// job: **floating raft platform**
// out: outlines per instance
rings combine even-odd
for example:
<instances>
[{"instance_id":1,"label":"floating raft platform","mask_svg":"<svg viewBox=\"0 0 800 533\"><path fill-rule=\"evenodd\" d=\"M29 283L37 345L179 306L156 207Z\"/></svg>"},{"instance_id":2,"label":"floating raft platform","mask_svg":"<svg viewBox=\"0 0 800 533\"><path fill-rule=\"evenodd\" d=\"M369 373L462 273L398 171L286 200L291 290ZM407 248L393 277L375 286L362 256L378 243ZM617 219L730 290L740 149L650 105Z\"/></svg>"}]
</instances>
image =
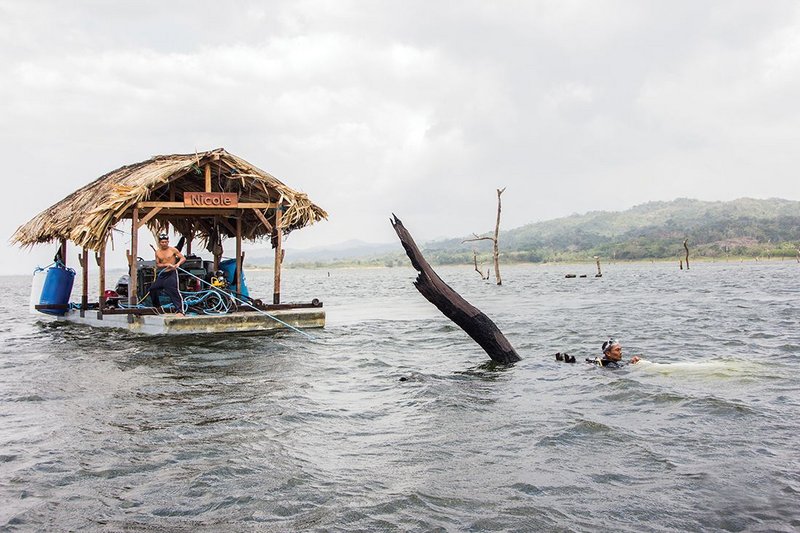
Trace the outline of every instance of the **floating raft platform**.
<instances>
[{"instance_id":1,"label":"floating raft platform","mask_svg":"<svg viewBox=\"0 0 800 533\"><path fill-rule=\"evenodd\" d=\"M168 334L217 333L324 327L325 315L320 302L281 304L281 270L285 255L283 240L289 233L328 218L326 211L311 201L307 194L294 190L273 176L221 148L212 151L155 156L148 160L118 168L83 186L18 228L11 241L22 246L59 242L53 267L36 271L31 289L32 308L65 321L100 327L120 328L148 334ZM181 235L177 248L162 248L161 266L171 261L179 267L177 291L198 292L196 281L230 293L230 298L241 302L235 295L244 295L258 311L241 307L207 308L203 304L202 314L181 316L157 314L155 309L141 307L140 303L148 298L160 261L142 261L139 231L146 227L158 243L161 235ZM257 299L250 299L244 277L243 241L255 242L265 240L274 251L272 303L267 305ZM106 251L113 231L123 220L130 229L130 247L126 252L128 266L125 292L106 290ZM75 271L67 267L67 241L82 249L78 256L81 273L81 296L79 305L69 303ZM89 303L89 260L92 250L98 267L97 302ZM192 253L193 243L202 244L213 257L209 261ZM225 239L233 239L233 258L223 261ZM233 309L233 313L215 314Z\"/></svg>"},{"instance_id":2,"label":"floating raft platform","mask_svg":"<svg viewBox=\"0 0 800 533\"><path fill-rule=\"evenodd\" d=\"M294 306L288 304L269 311L270 316L249 310L219 315L188 315L180 318L174 314L156 314L149 308L141 309L139 313L124 312L116 313L105 311L101 314L96 310L88 310L82 313L77 309L70 309L64 315L52 316L55 320L96 327L126 329L134 333L152 335L197 334L251 332L271 332L285 330L291 330L283 322L297 329L323 328L325 324L325 310L320 306Z\"/></svg>"}]
</instances>

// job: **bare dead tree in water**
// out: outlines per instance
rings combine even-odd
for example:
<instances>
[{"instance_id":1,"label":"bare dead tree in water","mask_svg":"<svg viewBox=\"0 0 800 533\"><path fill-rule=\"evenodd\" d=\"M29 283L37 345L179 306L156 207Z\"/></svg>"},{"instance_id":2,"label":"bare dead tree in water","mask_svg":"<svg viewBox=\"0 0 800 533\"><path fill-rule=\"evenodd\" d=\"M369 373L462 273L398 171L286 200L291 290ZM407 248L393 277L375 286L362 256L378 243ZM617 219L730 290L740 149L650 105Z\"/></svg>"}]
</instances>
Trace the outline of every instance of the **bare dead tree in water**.
<instances>
[{"instance_id":1,"label":"bare dead tree in water","mask_svg":"<svg viewBox=\"0 0 800 533\"><path fill-rule=\"evenodd\" d=\"M597 271L597 275L596 273L595 277L602 277L602 274L600 265L600 261L599 256L594 256L594 258L596 259Z\"/></svg>"},{"instance_id":2,"label":"bare dead tree in water","mask_svg":"<svg viewBox=\"0 0 800 533\"><path fill-rule=\"evenodd\" d=\"M679 266L680 270L683 270L683 259L679 259Z\"/></svg>"},{"instance_id":3,"label":"bare dead tree in water","mask_svg":"<svg viewBox=\"0 0 800 533\"><path fill-rule=\"evenodd\" d=\"M497 285L502 285L502 280L500 275L499 262L499 233L501 210L501 195L505 190L505 188L501 189L497 189L497 201L498 199L497 210L496 225L493 237L487 236L481 237L474 233L474 238L462 241L462 244L468 242L473 242L481 240L489 240L493 242L493 257L495 272L495 276Z\"/></svg>"},{"instance_id":4,"label":"bare dead tree in water","mask_svg":"<svg viewBox=\"0 0 800 533\"><path fill-rule=\"evenodd\" d=\"M797 254L796 258L798 263L800 263L800 248L797 249Z\"/></svg>"},{"instance_id":5,"label":"bare dead tree in water","mask_svg":"<svg viewBox=\"0 0 800 533\"><path fill-rule=\"evenodd\" d=\"M487 269L487 271L486 275L483 274L478 265L477 256L477 251L473 249L473 255L475 271L479 274L482 280L486 280L489 279L489 269Z\"/></svg>"},{"instance_id":6,"label":"bare dead tree in water","mask_svg":"<svg viewBox=\"0 0 800 533\"><path fill-rule=\"evenodd\" d=\"M419 272L414 284L422 295L452 321L460 327L482 347L493 361L503 364L509 364L522 360L507 339L490 318L469 303L441 279L422 255L409 232L395 215L391 222L413 266Z\"/></svg>"},{"instance_id":7,"label":"bare dead tree in water","mask_svg":"<svg viewBox=\"0 0 800 533\"><path fill-rule=\"evenodd\" d=\"M689 248L687 243L689 239L685 239L683 243L684 249L685 247L685 252L686 270L689 270Z\"/></svg>"}]
</instances>

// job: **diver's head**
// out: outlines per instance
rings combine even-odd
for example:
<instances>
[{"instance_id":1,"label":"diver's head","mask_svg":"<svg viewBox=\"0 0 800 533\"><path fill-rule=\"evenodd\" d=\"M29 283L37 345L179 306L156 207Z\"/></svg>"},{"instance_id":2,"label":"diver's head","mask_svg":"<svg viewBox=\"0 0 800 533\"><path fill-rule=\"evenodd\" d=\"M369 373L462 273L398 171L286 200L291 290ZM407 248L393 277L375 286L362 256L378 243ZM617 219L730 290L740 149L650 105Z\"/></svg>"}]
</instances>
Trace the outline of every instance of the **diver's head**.
<instances>
[{"instance_id":1,"label":"diver's head","mask_svg":"<svg viewBox=\"0 0 800 533\"><path fill-rule=\"evenodd\" d=\"M622 349L620 344L616 339L610 338L609 340L604 342L602 346L603 354L605 358L615 361L621 360L622 356Z\"/></svg>"}]
</instances>

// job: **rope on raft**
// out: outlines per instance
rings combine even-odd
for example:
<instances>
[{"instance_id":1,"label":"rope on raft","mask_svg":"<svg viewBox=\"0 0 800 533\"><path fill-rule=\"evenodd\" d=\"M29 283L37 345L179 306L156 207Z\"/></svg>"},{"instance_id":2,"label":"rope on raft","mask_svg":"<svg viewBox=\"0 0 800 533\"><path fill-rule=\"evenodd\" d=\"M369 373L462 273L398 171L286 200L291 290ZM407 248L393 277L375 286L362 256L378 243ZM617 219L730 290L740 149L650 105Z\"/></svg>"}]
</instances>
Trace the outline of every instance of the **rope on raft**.
<instances>
[{"instance_id":1,"label":"rope on raft","mask_svg":"<svg viewBox=\"0 0 800 533\"><path fill-rule=\"evenodd\" d=\"M184 300L184 305L187 310L198 312L208 315L222 315L235 311L235 304L232 299L223 293L219 293L213 290L203 290L194 292L181 291L181 295ZM121 309L140 309L153 307L139 303L132 306L121 301L118 304ZM166 303L160 306L165 309L174 309L173 303Z\"/></svg>"},{"instance_id":2,"label":"rope on raft","mask_svg":"<svg viewBox=\"0 0 800 533\"><path fill-rule=\"evenodd\" d=\"M256 307L252 304L232 294L225 292L182 268L178 267L178 269L193 278L210 287L210 291L215 291L231 299L237 303L251 308L255 311L281 324L294 331L303 335L311 340L315 340L315 337L297 328L274 316Z\"/></svg>"}]
</instances>

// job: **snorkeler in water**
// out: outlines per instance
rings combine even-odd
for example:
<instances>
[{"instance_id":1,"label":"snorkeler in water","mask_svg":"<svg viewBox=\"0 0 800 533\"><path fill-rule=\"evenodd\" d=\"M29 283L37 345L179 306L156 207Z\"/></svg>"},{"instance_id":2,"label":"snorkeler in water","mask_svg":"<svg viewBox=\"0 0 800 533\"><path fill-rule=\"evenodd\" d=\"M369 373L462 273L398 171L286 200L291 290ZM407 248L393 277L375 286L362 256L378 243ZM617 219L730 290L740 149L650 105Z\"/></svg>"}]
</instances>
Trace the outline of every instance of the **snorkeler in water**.
<instances>
[{"instance_id":1,"label":"snorkeler in water","mask_svg":"<svg viewBox=\"0 0 800 533\"><path fill-rule=\"evenodd\" d=\"M611 338L602 344L603 357L586 358L585 361L602 367L615 368L620 368L626 365L639 363L640 356L634 356L627 362L622 360L622 345L616 340ZM576 363L576 357L566 353L556 352L555 357L556 361L561 361L567 363Z\"/></svg>"},{"instance_id":2,"label":"snorkeler in water","mask_svg":"<svg viewBox=\"0 0 800 533\"><path fill-rule=\"evenodd\" d=\"M612 338L602 344L602 348L603 354L602 358L586 359L587 363L595 364L599 366L610 368L620 368L628 364L635 364L640 361L640 357L635 356L626 362L622 360L622 345L616 340Z\"/></svg>"}]
</instances>

